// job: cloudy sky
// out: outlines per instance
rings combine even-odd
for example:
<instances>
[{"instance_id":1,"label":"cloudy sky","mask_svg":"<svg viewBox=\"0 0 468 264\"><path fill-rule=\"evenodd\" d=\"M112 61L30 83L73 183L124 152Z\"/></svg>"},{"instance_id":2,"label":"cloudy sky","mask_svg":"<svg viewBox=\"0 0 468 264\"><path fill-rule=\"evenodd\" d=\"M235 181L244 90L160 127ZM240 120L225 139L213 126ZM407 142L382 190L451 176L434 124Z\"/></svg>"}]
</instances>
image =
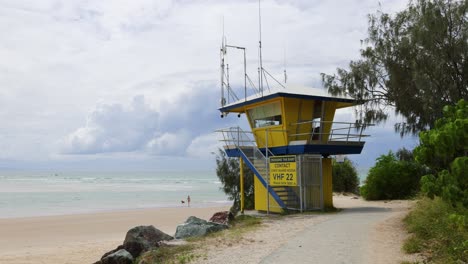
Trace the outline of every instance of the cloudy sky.
<instances>
[{"instance_id":1,"label":"cloudy sky","mask_svg":"<svg viewBox=\"0 0 468 264\"><path fill-rule=\"evenodd\" d=\"M219 50L224 29L228 44L247 47L249 73L254 79L257 65L258 19L258 1L171 0L71 0L67 1L45 0L0 0L0 168L62 170L67 169L140 170L168 170L172 169L201 170L214 168L214 152L219 145L213 131L218 128L240 125L246 126L245 120L232 116L221 120L217 111L219 100ZM264 67L279 79L286 66L289 82L321 88L320 72L332 73L336 67L345 67L350 60L358 58L361 39L366 38L367 14L381 10L392 13L404 8L407 0L370 0L298 1L286 0L282 1L262 0L262 32ZM401 139L393 130L393 120L369 131L373 136L368 142L362 154L352 157L359 167L371 166L377 156L405 145L412 149L418 140L411 138ZM241 69L238 53L233 52L231 61L234 87L242 80L236 77ZM354 121L351 112L343 111L338 116L341 120Z\"/></svg>"}]
</instances>

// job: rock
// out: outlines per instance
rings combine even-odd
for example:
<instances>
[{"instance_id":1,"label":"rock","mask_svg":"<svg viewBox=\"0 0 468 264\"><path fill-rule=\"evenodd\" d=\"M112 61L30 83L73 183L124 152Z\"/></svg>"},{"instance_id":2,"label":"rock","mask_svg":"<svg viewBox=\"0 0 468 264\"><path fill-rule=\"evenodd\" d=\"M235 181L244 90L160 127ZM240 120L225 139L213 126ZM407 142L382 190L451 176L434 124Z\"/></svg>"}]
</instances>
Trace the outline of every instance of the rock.
<instances>
[{"instance_id":1,"label":"rock","mask_svg":"<svg viewBox=\"0 0 468 264\"><path fill-rule=\"evenodd\" d=\"M123 248L129 252L135 259L142 253L155 248L159 246L160 241L168 240L172 240L173 237L157 229L153 226L138 226L129 230L126 235L123 245Z\"/></svg>"},{"instance_id":2,"label":"rock","mask_svg":"<svg viewBox=\"0 0 468 264\"><path fill-rule=\"evenodd\" d=\"M132 264L134 260L134 258L128 251L124 249L120 249L120 250L108 255L102 259L101 258L101 263L104 264Z\"/></svg>"},{"instance_id":3,"label":"rock","mask_svg":"<svg viewBox=\"0 0 468 264\"><path fill-rule=\"evenodd\" d=\"M223 212L218 212L213 215L209 220L211 222L217 223L220 224L227 225L234 219L234 215L231 212L227 211L221 211Z\"/></svg>"},{"instance_id":4,"label":"rock","mask_svg":"<svg viewBox=\"0 0 468 264\"><path fill-rule=\"evenodd\" d=\"M200 219L194 216L190 216L185 223L177 226L175 237L177 239L181 239L191 237L203 236L210 233L220 231L228 228L228 226L211 222L205 221L207 220Z\"/></svg>"},{"instance_id":5,"label":"rock","mask_svg":"<svg viewBox=\"0 0 468 264\"><path fill-rule=\"evenodd\" d=\"M118 246L117 248L106 253L101 257L101 260L109 255L114 253L122 249L124 249L123 245Z\"/></svg>"}]
</instances>

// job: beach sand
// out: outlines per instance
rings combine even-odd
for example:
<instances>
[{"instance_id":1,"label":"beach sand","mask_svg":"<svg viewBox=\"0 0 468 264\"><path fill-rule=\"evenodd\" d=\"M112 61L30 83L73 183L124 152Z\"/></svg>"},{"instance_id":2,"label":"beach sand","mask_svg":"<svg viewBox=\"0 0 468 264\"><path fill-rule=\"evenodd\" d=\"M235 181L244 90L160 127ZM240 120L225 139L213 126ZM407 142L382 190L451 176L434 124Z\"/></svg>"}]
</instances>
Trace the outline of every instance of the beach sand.
<instances>
[{"instance_id":1,"label":"beach sand","mask_svg":"<svg viewBox=\"0 0 468 264\"><path fill-rule=\"evenodd\" d=\"M123 242L126 233L130 228L140 225L152 225L166 233L174 235L176 226L192 215L208 220L215 212L228 210L228 207L197 208L181 207L88 214L8 219L0 219L0 263L21 264L37 263L62 264L94 263L106 252L115 248ZM234 243L219 241L206 241L206 245L199 252L202 257L197 259L196 263L259 263L265 257L306 229L332 218L334 214L314 214L293 215L286 217L272 216L265 218L263 226L256 231L242 236L239 243ZM334 196L335 207L342 208L353 208L366 207L385 208L391 210L387 218L373 226L369 226L370 232L367 243L369 246L367 255L375 263L398 263L403 260L414 260L401 251L401 246L407 235L401 222L402 218L407 214L412 204L412 201L369 202L347 196Z\"/></svg>"},{"instance_id":2,"label":"beach sand","mask_svg":"<svg viewBox=\"0 0 468 264\"><path fill-rule=\"evenodd\" d=\"M41 263L56 264L94 263L105 253L115 248L122 243L128 230L138 225L152 225L170 235L174 235L177 225L184 222L191 215L204 219L209 219L215 212L228 210L230 207L218 207L196 208L182 207L178 208L166 208L134 210L87 214L18 218L0 219L0 263L19 264Z\"/></svg>"}]
</instances>

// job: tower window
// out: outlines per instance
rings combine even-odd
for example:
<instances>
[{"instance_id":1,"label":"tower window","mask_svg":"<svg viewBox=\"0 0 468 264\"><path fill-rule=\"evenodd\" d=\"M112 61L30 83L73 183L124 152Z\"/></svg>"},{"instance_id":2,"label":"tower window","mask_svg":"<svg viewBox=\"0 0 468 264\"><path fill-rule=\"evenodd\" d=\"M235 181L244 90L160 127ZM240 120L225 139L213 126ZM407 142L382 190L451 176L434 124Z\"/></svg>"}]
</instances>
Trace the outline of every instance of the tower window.
<instances>
[{"instance_id":1,"label":"tower window","mask_svg":"<svg viewBox=\"0 0 468 264\"><path fill-rule=\"evenodd\" d=\"M257 108L249 109L248 112L252 124L250 125L254 128L266 127L271 126L277 126L282 124L281 107L281 102L275 102L270 104L255 107Z\"/></svg>"}]
</instances>

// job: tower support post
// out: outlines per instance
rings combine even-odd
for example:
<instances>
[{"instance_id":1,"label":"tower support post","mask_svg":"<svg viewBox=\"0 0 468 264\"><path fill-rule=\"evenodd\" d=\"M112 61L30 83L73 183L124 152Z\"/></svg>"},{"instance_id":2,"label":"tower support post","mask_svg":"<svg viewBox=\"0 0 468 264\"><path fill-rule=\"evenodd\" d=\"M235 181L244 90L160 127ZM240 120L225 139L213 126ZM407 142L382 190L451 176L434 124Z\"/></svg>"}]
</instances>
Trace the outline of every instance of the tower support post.
<instances>
[{"instance_id":1,"label":"tower support post","mask_svg":"<svg viewBox=\"0 0 468 264\"><path fill-rule=\"evenodd\" d=\"M240 170L240 208L242 215L244 212L244 199L245 201L244 192L244 170L243 161L242 157L239 158Z\"/></svg>"}]
</instances>

